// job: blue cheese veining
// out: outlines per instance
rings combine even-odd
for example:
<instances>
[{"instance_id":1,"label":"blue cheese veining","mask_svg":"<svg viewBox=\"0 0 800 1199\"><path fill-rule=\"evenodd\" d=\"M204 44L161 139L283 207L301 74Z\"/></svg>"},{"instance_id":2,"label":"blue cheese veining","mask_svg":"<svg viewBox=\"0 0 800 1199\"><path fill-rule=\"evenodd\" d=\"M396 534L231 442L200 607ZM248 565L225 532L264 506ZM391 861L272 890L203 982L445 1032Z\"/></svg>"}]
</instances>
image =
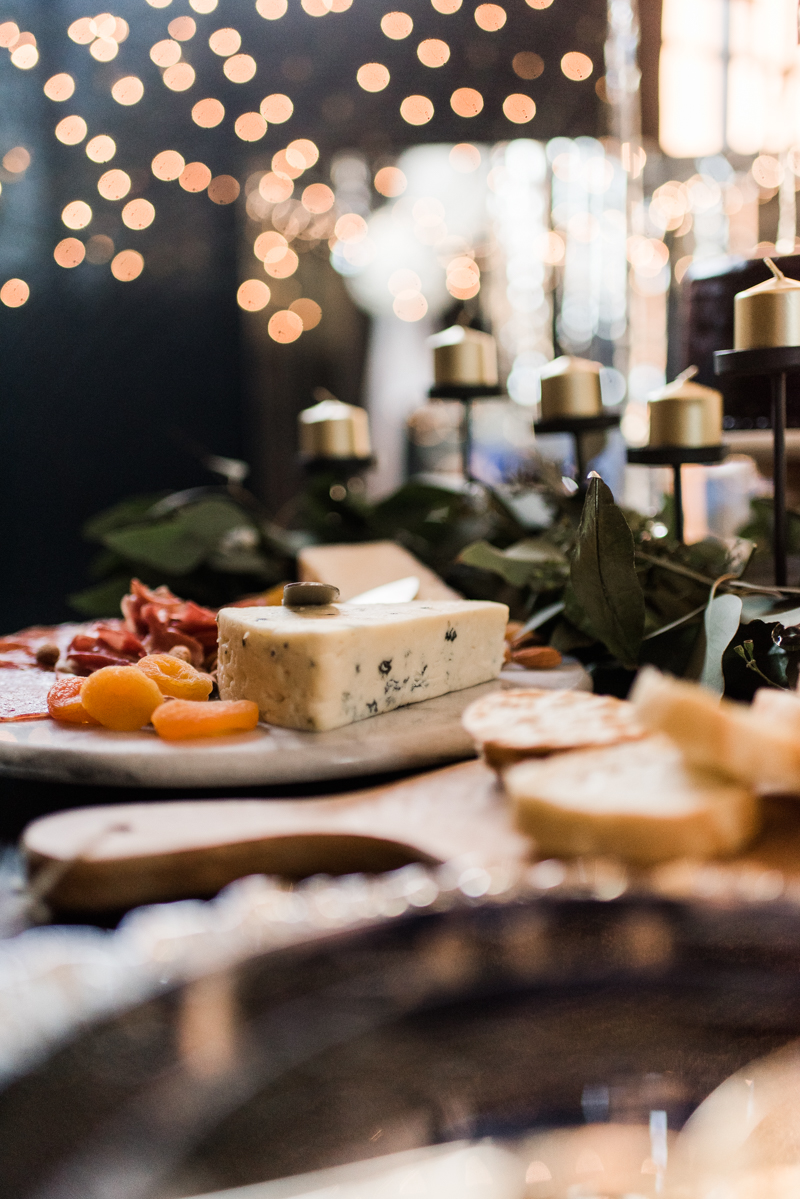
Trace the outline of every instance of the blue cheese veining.
<instances>
[{"instance_id":1,"label":"blue cheese veining","mask_svg":"<svg viewBox=\"0 0 800 1199\"><path fill-rule=\"evenodd\" d=\"M218 680L221 698L254 700L267 723L312 731L332 729L406 705L485 682L499 675L504 655L504 633L508 615L506 605L481 601L386 604L221 609L218 616L219 632Z\"/></svg>"}]
</instances>

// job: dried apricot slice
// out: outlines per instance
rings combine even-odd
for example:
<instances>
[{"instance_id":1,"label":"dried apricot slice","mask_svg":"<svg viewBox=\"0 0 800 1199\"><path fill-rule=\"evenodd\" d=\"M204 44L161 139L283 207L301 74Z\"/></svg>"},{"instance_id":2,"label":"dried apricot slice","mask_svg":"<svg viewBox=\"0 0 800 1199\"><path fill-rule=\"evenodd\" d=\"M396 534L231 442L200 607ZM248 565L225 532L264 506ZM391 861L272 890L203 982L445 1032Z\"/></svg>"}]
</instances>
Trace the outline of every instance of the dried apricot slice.
<instances>
[{"instance_id":1,"label":"dried apricot slice","mask_svg":"<svg viewBox=\"0 0 800 1199\"><path fill-rule=\"evenodd\" d=\"M154 681L163 695L185 700L198 701L207 700L213 688L213 681L210 676L199 671L186 661L170 653L146 655L135 663L135 667Z\"/></svg>"},{"instance_id":2,"label":"dried apricot slice","mask_svg":"<svg viewBox=\"0 0 800 1199\"><path fill-rule=\"evenodd\" d=\"M259 713L257 704L249 700L204 702L173 700L164 704L153 713L152 722L160 737L169 740L178 740L207 737L252 730L257 725Z\"/></svg>"},{"instance_id":3,"label":"dried apricot slice","mask_svg":"<svg viewBox=\"0 0 800 1199\"><path fill-rule=\"evenodd\" d=\"M103 726L118 731L136 731L149 722L154 711L165 701L156 683L132 665L128 666L112 666L101 668L84 680L81 697L84 708Z\"/></svg>"},{"instance_id":4,"label":"dried apricot slice","mask_svg":"<svg viewBox=\"0 0 800 1199\"><path fill-rule=\"evenodd\" d=\"M81 696L82 688L86 680L82 677L74 676L68 676L58 680L50 689L47 696L47 704L49 713L52 718L63 722L79 724L97 725L98 721L83 707Z\"/></svg>"}]
</instances>

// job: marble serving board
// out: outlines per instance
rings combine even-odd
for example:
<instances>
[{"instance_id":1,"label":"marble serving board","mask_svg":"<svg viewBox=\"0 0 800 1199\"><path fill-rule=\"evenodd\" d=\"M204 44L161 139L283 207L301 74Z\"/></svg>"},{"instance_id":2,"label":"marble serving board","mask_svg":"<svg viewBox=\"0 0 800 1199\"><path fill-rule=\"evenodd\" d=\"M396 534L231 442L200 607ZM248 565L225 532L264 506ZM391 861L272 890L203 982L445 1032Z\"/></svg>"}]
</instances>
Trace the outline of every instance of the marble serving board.
<instances>
[{"instance_id":1,"label":"marble serving board","mask_svg":"<svg viewBox=\"0 0 800 1199\"><path fill-rule=\"evenodd\" d=\"M330 780L429 767L473 756L473 744L461 726L461 714L472 701L492 691L511 686L538 686L563 689L587 689L588 677L578 664L566 664L552 671L504 672L501 679L421 702L335 730L313 733L263 725L250 733L178 743L164 742L152 731L125 733L63 725L48 719L0 724L0 776L98 786L177 788L233 787Z\"/></svg>"}]
</instances>

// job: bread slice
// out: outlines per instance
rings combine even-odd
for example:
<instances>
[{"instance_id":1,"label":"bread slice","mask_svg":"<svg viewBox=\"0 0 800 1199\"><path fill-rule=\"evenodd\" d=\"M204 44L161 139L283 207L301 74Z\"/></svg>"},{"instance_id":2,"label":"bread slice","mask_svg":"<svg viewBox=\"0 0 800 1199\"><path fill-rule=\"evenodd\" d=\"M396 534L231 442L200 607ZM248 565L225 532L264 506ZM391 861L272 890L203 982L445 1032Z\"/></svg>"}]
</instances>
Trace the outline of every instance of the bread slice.
<instances>
[{"instance_id":1,"label":"bread slice","mask_svg":"<svg viewBox=\"0 0 800 1199\"><path fill-rule=\"evenodd\" d=\"M757 833L759 818L758 801L751 791L718 775L685 766L680 750L663 737L650 737L638 742L558 755L544 761L523 761L505 770L503 780L514 805L517 826L535 840L537 852L542 857L610 855L644 866L678 857L709 858L734 853Z\"/></svg>"},{"instance_id":2,"label":"bread slice","mask_svg":"<svg viewBox=\"0 0 800 1199\"><path fill-rule=\"evenodd\" d=\"M649 668L640 673L632 693L632 701L641 722L651 731L665 733L680 747L688 763L721 772L751 787L761 790L800 794L800 723L796 714L797 698L791 693L770 692L750 707L722 700L695 684L674 679Z\"/></svg>"},{"instance_id":3,"label":"bread slice","mask_svg":"<svg viewBox=\"0 0 800 1199\"><path fill-rule=\"evenodd\" d=\"M646 732L636 718L632 704L615 698L583 692L520 688L492 693L476 701L465 710L462 717L463 726L482 751L488 764L498 770L523 758L544 756L559 751L609 745L642 737Z\"/></svg>"}]
</instances>

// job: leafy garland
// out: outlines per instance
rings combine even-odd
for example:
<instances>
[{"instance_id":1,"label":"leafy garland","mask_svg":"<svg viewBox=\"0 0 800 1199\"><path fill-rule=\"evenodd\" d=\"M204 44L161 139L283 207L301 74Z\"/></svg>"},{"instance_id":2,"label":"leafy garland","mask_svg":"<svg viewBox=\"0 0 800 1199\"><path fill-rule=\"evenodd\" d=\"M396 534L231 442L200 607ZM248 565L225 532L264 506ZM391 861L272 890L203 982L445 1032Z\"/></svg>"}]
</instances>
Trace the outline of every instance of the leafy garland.
<instances>
[{"instance_id":1,"label":"leafy garland","mask_svg":"<svg viewBox=\"0 0 800 1199\"><path fill-rule=\"evenodd\" d=\"M499 600L509 605L512 617L532 623L543 641L582 660L593 673L596 689L624 694L637 667L648 662L677 675L698 678L718 692L749 699L759 686L795 686L800 662L799 611L768 621L761 620L790 593L744 579L756 543L742 539L732 544L711 537L687 547L662 534L669 523L668 511L652 519L619 507L602 479L592 476L584 499L571 492L540 463L538 478L498 488L413 480L376 504L333 474L315 474L280 526L266 516L253 496L237 484L129 499L89 521L84 535L100 547L92 569L94 584L69 599L83 616L115 616L133 573L152 586L164 583L186 597L214 607L295 578L295 556L305 544L392 539L405 546L467 597ZM765 515L760 509L753 517L763 543Z\"/></svg>"}]
</instances>

